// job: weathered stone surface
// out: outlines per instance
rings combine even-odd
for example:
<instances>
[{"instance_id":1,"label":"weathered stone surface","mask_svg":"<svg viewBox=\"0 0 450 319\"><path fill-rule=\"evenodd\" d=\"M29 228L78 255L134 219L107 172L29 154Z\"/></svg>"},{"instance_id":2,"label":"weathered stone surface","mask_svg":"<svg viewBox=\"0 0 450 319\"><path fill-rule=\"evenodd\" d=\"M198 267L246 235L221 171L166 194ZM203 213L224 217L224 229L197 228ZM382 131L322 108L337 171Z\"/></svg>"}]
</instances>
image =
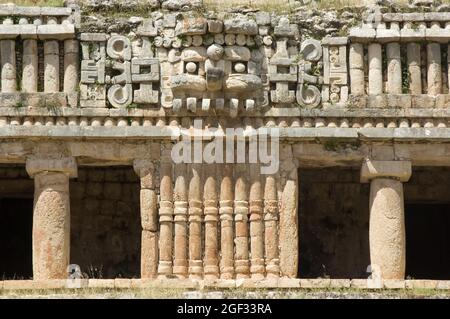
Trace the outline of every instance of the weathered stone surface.
<instances>
[{"instance_id":1,"label":"weathered stone surface","mask_svg":"<svg viewBox=\"0 0 450 319\"><path fill-rule=\"evenodd\" d=\"M427 75L428 89L428 94L434 96L438 94L442 93L441 58L440 49L440 45L436 43L432 43L427 45L427 51L428 71Z\"/></svg>"},{"instance_id":2,"label":"weathered stone surface","mask_svg":"<svg viewBox=\"0 0 450 319\"><path fill-rule=\"evenodd\" d=\"M223 29L223 22L219 20L208 20L208 31L212 33L221 33Z\"/></svg>"},{"instance_id":3,"label":"weathered stone surface","mask_svg":"<svg viewBox=\"0 0 450 319\"><path fill-rule=\"evenodd\" d=\"M364 50L362 44L352 44L350 47L349 59L350 67L351 91L352 94L357 95L362 95L365 93L364 82Z\"/></svg>"},{"instance_id":4,"label":"weathered stone surface","mask_svg":"<svg viewBox=\"0 0 450 319\"><path fill-rule=\"evenodd\" d=\"M368 91L369 95L375 95L383 93L382 80L382 48L380 44L376 43L371 43L373 44L369 44L368 54L369 64L369 84Z\"/></svg>"},{"instance_id":5,"label":"weathered stone surface","mask_svg":"<svg viewBox=\"0 0 450 319\"><path fill-rule=\"evenodd\" d=\"M402 94L402 71L400 51L400 44L396 43L390 43L386 45L387 64L388 62L387 75L388 79L387 88L387 93L394 94Z\"/></svg>"},{"instance_id":6,"label":"weathered stone surface","mask_svg":"<svg viewBox=\"0 0 450 319\"><path fill-rule=\"evenodd\" d=\"M303 288L326 288L330 287L331 281L330 279L300 279L300 286Z\"/></svg>"},{"instance_id":7,"label":"weathered stone surface","mask_svg":"<svg viewBox=\"0 0 450 319\"><path fill-rule=\"evenodd\" d=\"M44 171L35 175L35 198L33 218L33 277L35 280L42 279L62 279L67 278L67 267L69 263L70 239L70 218L69 195L69 176L61 172L52 172Z\"/></svg>"},{"instance_id":8,"label":"weathered stone surface","mask_svg":"<svg viewBox=\"0 0 450 319\"><path fill-rule=\"evenodd\" d=\"M403 187L401 182L392 179L384 178L377 178L371 181L370 216L370 223L369 235L371 258L372 274L380 272L379 276L384 279L403 279L405 276L405 263L406 259L405 240L405 234L403 194Z\"/></svg>"},{"instance_id":9,"label":"weathered stone surface","mask_svg":"<svg viewBox=\"0 0 450 319\"><path fill-rule=\"evenodd\" d=\"M175 35L179 36L182 35L202 35L206 33L208 24L205 18L187 18L187 19L179 20L176 25L175 30Z\"/></svg>"},{"instance_id":10,"label":"weathered stone surface","mask_svg":"<svg viewBox=\"0 0 450 319\"><path fill-rule=\"evenodd\" d=\"M291 278L296 277L298 260L297 256L298 248L298 232L297 228L298 222L297 218L298 198L298 183L297 179L293 179L287 181L282 194L280 210L280 254L280 271L283 276L287 276Z\"/></svg>"},{"instance_id":11,"label":"weathered stone surface","mask_svg":"<svg viewBox=\"0 0 450 319\"><path fill-rule=\"evenodd\" d=\"M450 281L439 281L437 284L437 289L448 290L450 290Z\"/></svg>"},{"instance_id":12,"label":"weathered stone surface","mask_svg":"<svg viewBox=\"0 0 450 319\"><path fill-rule=\"evenodd\" d=\"M406 289L405 280L397 280L393 279L389 280L390 279L387 279L383 280L384 287L388 289Z\"/></svg>"},{"instance_id":13,"label":"weathered stone surface","mask_svg":"<svg viewBox=\"0 0 450 319\"><path fill-rule=\"evenodd\" d=\"M141 251L141 278L145 279L150 278L156 278L157 274L158 254L158 236L156 232L149 231L144 229L142 230Z\"/></svg>"},{"instance_id":14,"label":"weathered stone surface","mask_svg":"<svg viewBox=\"0 0 450 319\"><path fill-rule=\"evenodd\" d=\"M132 288L132 281L131 279L121 278L117 278L115 279L114 280L114 288L123 289L128 289Z\"/></svg>"},{"instance_id":15,"label":"weathered stone surface","mask_svg":"<svg viewBox=\"0 0 450 319\"><path fill-rule=\"evenodd\" d=\"M8 290L25 290L46 289L62 289L66 288L67 280L58 280L52 279L54 280L8 280L2 282L3 289Z\"/></svg>"},{"instance_id":16,"label":"weathered stone surface","mask_svg":"<svg viewBox=\"0 0 450 319\"><path fill-rule=\"evenodd\" d=\"M88 283L88 287L91 288L98 288L105 289L103 288L111 289L115 288L115 280L113 279L89 279Z\"/></svg>"},{"instance_id":17,"label":"weathered stone surface","mask_svg":"<svg viewBox=\"0 0 450 319\"><path fill-rule=\"evenodd\" d=\"M26 168L28 173L32 177L39 173L47 171L50 172L60 172L65 174L70 177L77 177L77 165L76 160L72 157L67 157L62 159L40 158L31 158L29 161L28 159Z\"/></svg>"},{"instance_id":18,"label":"weathered stone surface","mask_svg":"<svg viewBox=\"0 0 450 319\"><path fill-rule=\"evenodd\" d=\"M367 287L367 279L352 279L350 285L350 287L355 288L362 289L366 289Z\"/></svg>"},{"instance_id":19,"label":"weathered stone surface","mask_svg":"<svg viewBox=\"0 0 450 319\"><path fill-rule=\"evenodd\" d=\"M387 177L396 178L403 182L408 181L411 175L411 162L407 161L378 161L366 160L363 164L361 172L361 182L367 182L373 179Z\"/></svg>"},{"instance_id":20,"label":"weathered stone surface","mask_svg":"<svg viewBox=\"0 0 450 319\"><path fill-rule=\"evenodd\" d=\"M349 279L331 279L330 282L330 288L350 288L351 284L351 280Z\"/></svg>"},{"instance_id":21,"label":"weathered stone surface","mask_svg":"<svg viewBox=\"0 0 450 319\"><path fill-rule=\"evenodd\" d=\"M240 16L237 16L232 18L224 20L224 30L226 33L241 34L252 35L256 35L258 32L258 27L256 21L248 19L248 18Z\"/></svg>"},{"instance_id":22,"label":"weathered stone surface","mask_svg":"<svg viewBox=\"0 0 450 319\"><path fill-rule=\"evenodd\" d=\"M415 94L421 94L422 92L421 66L421 56L420 45L413 43L408 43L407 46L407 58L408 68L410 79L410 92L408 93Z\"/></svg>"},{"instance_id":23,"label":"weathered stone surface","mask_svg":"<svg viewBox=\"0 0 450 319\"><path fill-rule=\"evenodd\" d=\"M436 105L436 98L437 97L426 94L422 94L418 95L413 95L412 98L412 107L415 108L434 108Z\"/></svg>"},{"instance_id":24,"label":"weathered stone surface","mask_svg":"<svg viewBox=\"0 0 450 319\"><path fill-rule=\"evenodd\" d=\"M37 35L40 40L63 40L70 39L74 38L75 34L75 25L67 23L63 24L57 25L41 25L37 26L37 32L36 30Z\"/></svg>"},{"instance_id":25,"label":"weathered stone surface","mask_svg":"<svg viewBox=\"0 0 450 319\"><path fill-rule=\"evenodd\" d=\"M201 6L201 0L163 0L162 3L162 8L165 9L177 11L177 10L186 11L191 10L197 8Z\"/></svg>"},{"instance_id":26,"label":"weathered stone surface","mask_svg":"<svg viewBox=\"0 0 450 319\"><path fill-rule=\"evenodd\" d=\"M436 280L406 280L405 283L406 289L436 289L438 284L438 281Z\"/></svg>"},{"instance_id":27,"label":"weathered stone surface","mask_svg":"<svg viewBox=\"0 0 450 319\"><path fill-rule=\"evenodd\" d=\"M1 91L9 93L16 91L16 64L15 45L15 41L11 40L0 40L1 60Z\"/></svg>"}]
</instances>

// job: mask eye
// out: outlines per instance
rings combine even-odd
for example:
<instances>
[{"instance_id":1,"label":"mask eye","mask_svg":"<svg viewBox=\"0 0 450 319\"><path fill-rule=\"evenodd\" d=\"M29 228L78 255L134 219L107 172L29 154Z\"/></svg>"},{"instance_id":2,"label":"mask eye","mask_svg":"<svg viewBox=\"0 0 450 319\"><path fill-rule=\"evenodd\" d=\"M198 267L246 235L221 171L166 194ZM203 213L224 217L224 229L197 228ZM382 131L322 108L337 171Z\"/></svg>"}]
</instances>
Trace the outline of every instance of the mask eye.
<instances>
[{"instance_id":1,"label":"mask eye","mask_svg":"<svg viewBox=\"0 0 450 319\"><path fill-rule=\"evenodd\" d=\"M233 64L233 68L234 72L239 73L246 73L247 67L246 62L237 62Z\"/></svg>"}]
</instances>

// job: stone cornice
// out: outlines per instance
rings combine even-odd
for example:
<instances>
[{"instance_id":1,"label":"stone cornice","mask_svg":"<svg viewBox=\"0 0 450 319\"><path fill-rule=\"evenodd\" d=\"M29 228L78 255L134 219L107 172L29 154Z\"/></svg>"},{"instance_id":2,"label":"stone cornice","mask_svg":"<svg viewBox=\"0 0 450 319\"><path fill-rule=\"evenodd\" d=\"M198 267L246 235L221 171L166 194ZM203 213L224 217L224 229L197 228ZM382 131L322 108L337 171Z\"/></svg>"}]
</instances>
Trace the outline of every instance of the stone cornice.
<instances>
[{"instance_id":1,"label":"stone cornice","mask_svg":"<svg viewBox=\"0 0 450 319\"><path fill-rule=\"evenodd\" d=\"M131 126L127 127L97 127L75 126L48 126L28 127L11 125L1 127L0 132L0 139L22 139L35 138L59 140L75 140L79 139L88 140L96 140L101 139L121 141L122 140L132 140L177 141L182 138L179 127L135 127ZM278 128L279 136L282 141L291 141L344 140L355 142L359 141L372 142L388 141L407 142L427 141L430 142L450 142L450 128L346 128L326 127L316 128L292 127L290 128ZM267 127L259 130L243 132L246 139L258 132L267 133Z\"/></svg>"}]
</instances>

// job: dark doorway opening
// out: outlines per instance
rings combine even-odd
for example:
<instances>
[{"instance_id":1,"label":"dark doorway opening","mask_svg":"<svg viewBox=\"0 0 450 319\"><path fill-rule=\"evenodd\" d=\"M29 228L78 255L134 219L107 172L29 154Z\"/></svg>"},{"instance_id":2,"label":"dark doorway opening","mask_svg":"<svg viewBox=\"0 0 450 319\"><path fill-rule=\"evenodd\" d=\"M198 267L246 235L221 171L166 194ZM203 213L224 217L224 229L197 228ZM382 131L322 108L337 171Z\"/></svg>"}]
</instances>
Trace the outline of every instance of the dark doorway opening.
<instances>
[{"instance_id":1,"label":"dark doorway opening","mask_svg":"<svg viewBox=\"0 0 450 319\"><path fill-rule=\"evenodd\" d=\"M446 280L450 279L450 203L445 204L429 203L408 203L405 208L406 244L406 276L415 279L423 279Z\"/></svg>"},{"instance_id":2,"label":"dark doorway opening","mask_svg":"<svg viewBox=\"0 0 450 319\"><path fill-rule=\"evenodd\" d=\"M0 229L0 279L30 279L32 276L32 230L33 208L33 198L0 198L0 214L1 218Z\"/></svg>"},{"instance_id":3,"label":"dark doorway opening","mask_svg":"<svg viewBox=\"0 0 450 319\"><path fill-rule=\"evenodd\" d=\"M71 263L79 265L85 277L102 279L121 278L138 278L140 274L141 221L140 214L140 181L132 167L124 166L114 166L112 167L78 167L78 178L70 180L71 220Z\"/></svg>"},{"instance_id":4,"label":"dark doorway opening","mask_svg":"<svg viewBox=\"0 0 450 319\"><path fill-rule=\"evenodd\" d=\"M298 274L300 278L367 278L366 268L370 264L368 235L369 223L369 184L360 184L360 168L333 167L312 169L303 168L299 170L299 209L298 213L299 237L299 263Z\"/></svg>"}]
</instances>

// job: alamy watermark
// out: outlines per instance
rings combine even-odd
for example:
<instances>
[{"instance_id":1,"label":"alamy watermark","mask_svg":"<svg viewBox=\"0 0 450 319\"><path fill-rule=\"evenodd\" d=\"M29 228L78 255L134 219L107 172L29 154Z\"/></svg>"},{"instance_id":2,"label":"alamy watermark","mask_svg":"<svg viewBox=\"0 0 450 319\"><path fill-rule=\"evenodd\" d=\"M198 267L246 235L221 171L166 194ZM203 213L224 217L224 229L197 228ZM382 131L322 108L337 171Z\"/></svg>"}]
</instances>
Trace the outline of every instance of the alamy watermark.
<instances>
[{"instance_id":1,"label":"alamy watermark","mask_svg":"<svg viewBox=\"0 0 450 319\"><path fill-rule=\"evenodd\" d=\"M181 136L177 134L172 136L172 140L179 140L173 147L171 153L171 157L174 163L179 164L183 163L186 164L200 163L207 164L222 164L226 163L235 164L261 164L260 173L266 175L278 173L279 167L279 141L280 133L278 128L261 128L257 130L250 127L245 129L241 128L213 128L209 127L204 131L202 120L195 120L193 128L180 130Z\"/></svg>"}]
</instances>

